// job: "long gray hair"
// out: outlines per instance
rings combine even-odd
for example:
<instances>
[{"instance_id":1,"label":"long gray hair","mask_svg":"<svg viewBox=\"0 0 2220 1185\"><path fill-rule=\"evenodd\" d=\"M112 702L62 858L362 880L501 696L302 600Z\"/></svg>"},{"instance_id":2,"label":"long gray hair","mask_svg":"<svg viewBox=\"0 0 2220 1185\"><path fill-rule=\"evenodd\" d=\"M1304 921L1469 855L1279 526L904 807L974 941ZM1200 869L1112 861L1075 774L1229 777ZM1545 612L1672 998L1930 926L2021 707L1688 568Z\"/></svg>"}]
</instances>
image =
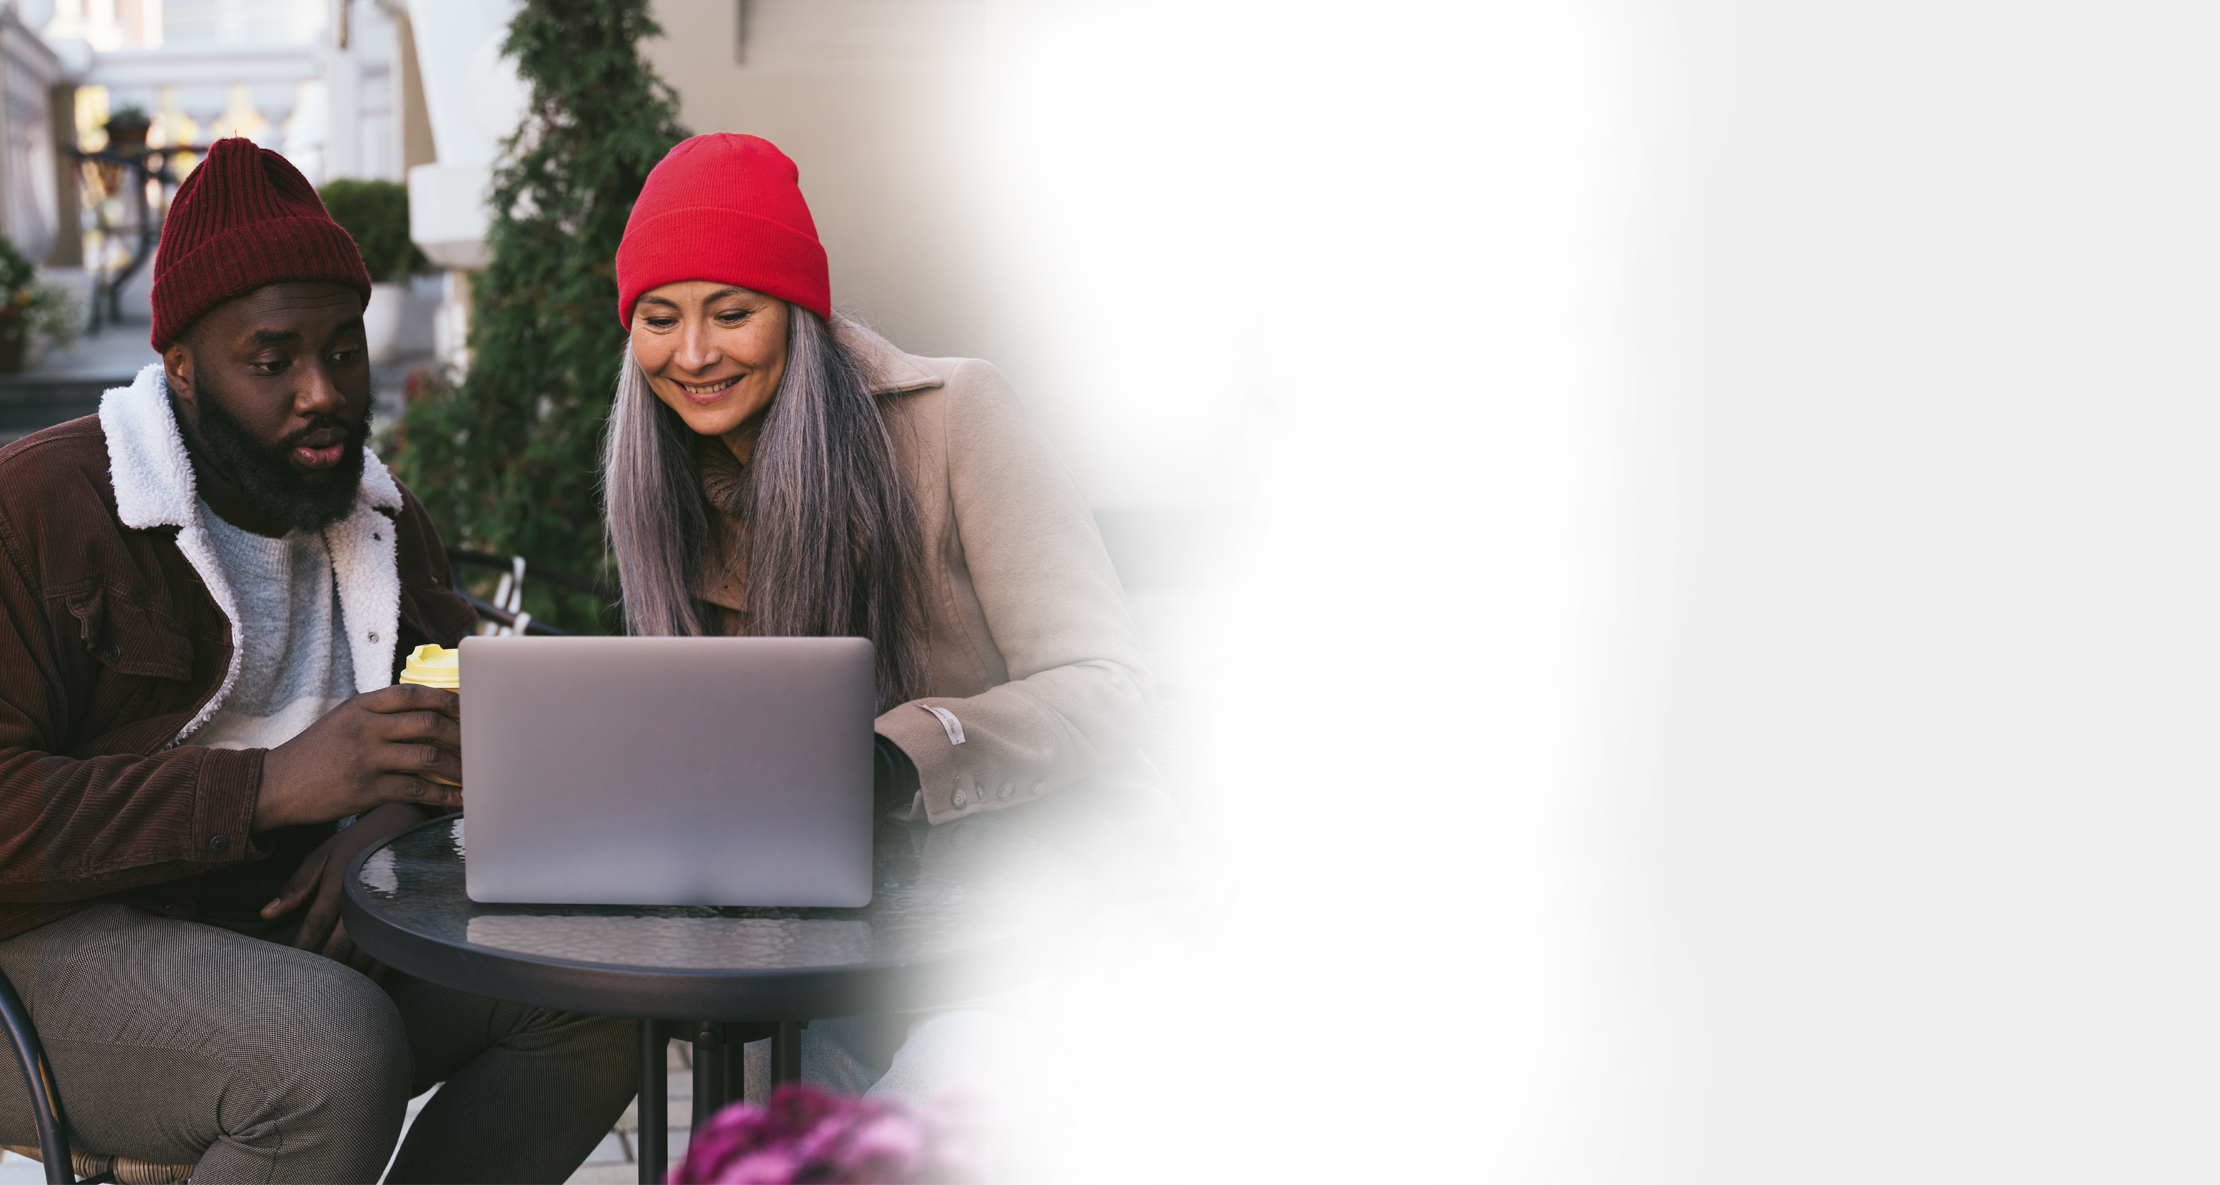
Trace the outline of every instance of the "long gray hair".
<instances>
[{"instance_id":1,"label":"long gray hair","mask_svg":"<svg viewBox=\"0 0 2220 1185\"><path fill-rule=\"evenodd\" d=\"M923 642L916 620L914 588L923 551L914 500L900 475L889 431L857 360L817 314L789 303L788 349L784 372L745 472L747 554L744 581L749 634L761 636L862 636L874 642L881 710L923 693ZM709 612L692 594L711 532L691 430L654 392L628 346L606 437L604 472L608 539L617 564L628 631L635 635L697 636L708 632Z\"/></svg>"}]
</instances>

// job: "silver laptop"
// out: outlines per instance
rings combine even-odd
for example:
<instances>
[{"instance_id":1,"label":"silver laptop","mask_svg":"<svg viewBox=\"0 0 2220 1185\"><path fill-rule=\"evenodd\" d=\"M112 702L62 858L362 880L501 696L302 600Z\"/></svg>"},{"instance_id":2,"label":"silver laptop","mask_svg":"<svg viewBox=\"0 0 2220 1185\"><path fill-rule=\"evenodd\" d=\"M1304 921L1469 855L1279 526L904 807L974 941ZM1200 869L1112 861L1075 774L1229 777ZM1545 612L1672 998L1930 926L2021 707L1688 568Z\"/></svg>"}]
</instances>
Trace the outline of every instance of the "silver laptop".
<instances>
[{"instance_id":1,"label":"silver laptop","mask_svg":"<svg viewBox=\"0 0 2220 1185\"><path fill-rule=\"evenodd\" d=\"M480 903L859 907L871 900L874 655L869 640L850 638L469 637L460 647L467 893Z\"/></svg>"}]
</instances>

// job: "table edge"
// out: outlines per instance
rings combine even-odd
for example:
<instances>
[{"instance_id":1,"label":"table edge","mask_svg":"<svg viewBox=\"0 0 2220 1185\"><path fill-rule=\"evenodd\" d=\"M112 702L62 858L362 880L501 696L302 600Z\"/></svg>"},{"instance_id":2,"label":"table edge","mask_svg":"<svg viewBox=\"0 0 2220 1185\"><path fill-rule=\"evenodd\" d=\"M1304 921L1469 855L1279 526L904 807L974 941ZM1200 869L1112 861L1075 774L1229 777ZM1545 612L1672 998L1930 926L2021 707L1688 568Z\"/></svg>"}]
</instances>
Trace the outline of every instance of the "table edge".
<instances>
[{"instance_id":1,"label":"table edge","mask_svg":"<svg viewBox=\"0 0 2220 1185\"><path fill-rule=\"evenodd\" d=\"M370 857L414 831L453 822L451 814L406 827L355 855L344 871L341 913L350 937L371 956L403 972L445 986L502 999L578 1011L658 1019L754 1021L814 1019L945 1006L1022 985L1026 948L1054 948L1068 927L1048 927L1037 933L963 948L924 958L756 970L648 967L583 961L479 946L409 929L382 916L365 902L360 870ZM1090 892L1089 910L1099 902L1099 892Z\"/></svg>"}]
</instances>

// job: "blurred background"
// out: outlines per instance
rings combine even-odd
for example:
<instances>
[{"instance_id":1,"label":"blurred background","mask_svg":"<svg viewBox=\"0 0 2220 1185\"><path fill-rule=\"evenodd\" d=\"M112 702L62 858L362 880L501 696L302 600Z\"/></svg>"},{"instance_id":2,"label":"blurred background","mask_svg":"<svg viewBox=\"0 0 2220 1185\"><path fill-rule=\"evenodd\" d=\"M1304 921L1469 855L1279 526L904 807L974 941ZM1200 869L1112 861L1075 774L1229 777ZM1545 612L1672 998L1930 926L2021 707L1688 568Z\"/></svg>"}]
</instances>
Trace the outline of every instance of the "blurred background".
<instances>
[{"instance_id":1,"label":"blurred background","mask_svg":"<svg viewBox=\"0 0 2220 1185\"><path fill-rule=\"evenodd\" d=\"M636 62L671 88L683 129L756 132L794 157L831 258L835 303L910 351L994 360L1088 493L1158 670L1161 759L1207 869L1177 936L1140 935L1057 1004L1041 1050L1053 1081L1024 1119L1062 1179L1741 1181L2210 1179L2220 1028L2212 927L2216 823L2216 379L2216 15L2181 4L1883 3L1831 8L1721 0L1328 4L1185 0L655 0ZM145 255L164 200L213 136L250 134L318 182L405 183L406 240L378 254L392 336L378 357L386 422L418 424L409 396L522 425L540 388L472 365L501 227L535 215L487 200L539 93L501 46L522 5L482 0L10 0L0 11L0 226L58 296L0 397L7 434L82 413L146 360ZM411 476L456 539L594 584L592 528L565 511L570 536L454 501ZM581 629L596 619L530 577L526 611ZM366 256L392 193L358 189Z\"/></svg>"}]
</instances>

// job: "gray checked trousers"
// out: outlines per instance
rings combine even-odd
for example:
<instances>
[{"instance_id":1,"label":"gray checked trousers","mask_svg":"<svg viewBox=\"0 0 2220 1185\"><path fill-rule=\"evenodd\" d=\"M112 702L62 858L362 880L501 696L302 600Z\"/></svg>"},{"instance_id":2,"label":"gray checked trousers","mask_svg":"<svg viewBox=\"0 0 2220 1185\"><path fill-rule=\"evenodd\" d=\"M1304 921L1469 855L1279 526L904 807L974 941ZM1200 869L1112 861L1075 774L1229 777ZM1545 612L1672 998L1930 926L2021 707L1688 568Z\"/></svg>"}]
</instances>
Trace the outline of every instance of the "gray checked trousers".
<instances>
[{"instance_id":1,"label":"gray checked trousers","mask_svg":"<svg viewBox=\"0 0 2220 1185\"><path fill-rule=\"evenodd\" d=\"M563 1182L618 1119L638 1087L635 1022L505 1004L393 974L384 988L339 963L274 942L118 905L101 905L0 943L0 965L24 998L48 1053L75 1149L197 1167L195 1182L371 1182L387 1166L410 1098L437 1082L446 1084L421 1112L387 1179L394 1182ZM13 1065L0 1065L0 1135L9 1143L36 1144L27 1093Z\"/></svg>"}]
</instances>

